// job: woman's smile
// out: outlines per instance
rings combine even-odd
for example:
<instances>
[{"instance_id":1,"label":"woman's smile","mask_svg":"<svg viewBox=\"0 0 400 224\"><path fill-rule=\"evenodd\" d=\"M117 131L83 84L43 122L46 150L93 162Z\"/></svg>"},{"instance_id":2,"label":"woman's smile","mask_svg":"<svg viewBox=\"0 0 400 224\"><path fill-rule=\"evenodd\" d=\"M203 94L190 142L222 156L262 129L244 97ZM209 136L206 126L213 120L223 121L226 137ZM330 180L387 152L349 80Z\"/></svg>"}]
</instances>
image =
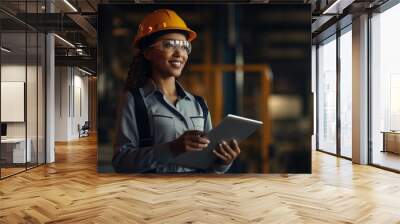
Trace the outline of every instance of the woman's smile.
<instances>
[{"instance_id":1,"label":"woman's smile","mask_svg":"<svg viewBox=\"0 0 400 224\"><path fill-rule=\"evenodd\" d=\"M182 66L182 61L174 59L175 60L170 60L169 62L173 67L177 68L181 68Z\"/></svg>"},{"instance_id":2,"label":"woman's smile","mask_svg":"<svg viewBox=\"0 0 400 224\"><path fill-rule=\"evenodd\" d=\"M183 62L182 60L174 59L172 60L171 61L170 59L169 64L171 64L172 67L178 69L182 68Z\"/></svg>"}]
</instances>

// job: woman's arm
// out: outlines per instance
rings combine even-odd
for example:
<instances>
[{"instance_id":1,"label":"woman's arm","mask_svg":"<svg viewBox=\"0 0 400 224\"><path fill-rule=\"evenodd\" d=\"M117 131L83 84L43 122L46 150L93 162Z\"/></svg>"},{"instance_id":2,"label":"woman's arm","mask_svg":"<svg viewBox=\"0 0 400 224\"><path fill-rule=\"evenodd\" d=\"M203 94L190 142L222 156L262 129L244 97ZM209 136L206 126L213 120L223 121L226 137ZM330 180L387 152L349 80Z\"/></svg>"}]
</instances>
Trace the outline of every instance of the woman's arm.
<instances>
[{"instance_id":1,"label":"woman's arm","mask_svg":"<svg viewBox=\"0 0 400 224\"><path fill-rule=\"evenodd\" d=\"M146 147L139 147L139 134L136 120L134 100L133 96L128 92L125 98L120 116L118 120L117 135L116 144L114 150L113 164L114 168L117 172L139 172L137 173L149 172L161 166L165 166L169 162L172 157L172 154L170 148L169 143L159 144Z\"/></svg>"}]
</instances>

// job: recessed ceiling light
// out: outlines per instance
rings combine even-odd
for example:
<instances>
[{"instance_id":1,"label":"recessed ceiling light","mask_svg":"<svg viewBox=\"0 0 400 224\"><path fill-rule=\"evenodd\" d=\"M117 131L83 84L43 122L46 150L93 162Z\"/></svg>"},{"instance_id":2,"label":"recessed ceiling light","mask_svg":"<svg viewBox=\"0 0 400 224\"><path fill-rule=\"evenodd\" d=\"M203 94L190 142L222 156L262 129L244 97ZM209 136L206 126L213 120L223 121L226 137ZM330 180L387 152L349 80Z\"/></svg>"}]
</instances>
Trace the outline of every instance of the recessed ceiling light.
<instances>
[{"instance_id":1,"label":"recessed ceiling light","mask_svg":"<svg viewBox=\"0 0 400 224\"><path fill-rule=\"evenodd\" d=\"M75 48L75 45L74 45L65 39L60 36L56 34L53 35L68 45L73 48Z\"/></svg>"},{"instance_id":2,"label":"recessed ceiling light","mask_svg":"<svg viewBox=\"0 0 400 224\"><path fill-rule=\"evenodd\" d=\"M322 14L342 14L344 9L353 3L356 0L335 0L328 8L324 10Z\"/></svg>"},{"instance_id":3,"label":"recessed ceiling light","mask_svg":"<svg viewBox=\"0 0 400 224\"><path fill-rule=\"evenodd\" d=\"M78 10L69 2L67 1L69 0L63 0L65 4L67 4L74 12L78 12Z\"/></svg>"},{"instance_id":4,"label":"recessed ceiling light","mask_svg":"<svg viewBox=\"0 0 400 224\"><path fill-rule=\"evenodd\" d=\"M80 68L79 66L78 69L79 70L84 73L90 76L94 75L93 74L85 70Z\"/></svg>"},{"instance_id":5,"label":"recessed ceiling light","mask_svg":"<svg viewBox=\"0 0 400 224\"><path fill-rule=\"evenodd\" d=\"M7 53L10 53L12 51L4 47L1 47L1 51L3 51Z\"/></svg>"}]
</instances>

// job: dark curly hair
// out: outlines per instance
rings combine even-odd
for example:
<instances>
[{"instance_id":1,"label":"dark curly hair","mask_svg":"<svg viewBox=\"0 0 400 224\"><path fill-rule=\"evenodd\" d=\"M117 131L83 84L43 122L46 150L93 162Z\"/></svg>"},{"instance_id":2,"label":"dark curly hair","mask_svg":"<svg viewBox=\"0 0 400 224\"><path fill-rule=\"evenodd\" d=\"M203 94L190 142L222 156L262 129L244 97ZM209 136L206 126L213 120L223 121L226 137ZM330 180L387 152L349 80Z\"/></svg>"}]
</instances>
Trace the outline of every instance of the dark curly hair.
<instances>
[{"instance_id":1,"label":"dark curly hair","mask_svg":"<svg viewBox=\"0 0 400 224\"><path fill-rule=\"evenodd\" d=\"M144 56L144 50L140 50L137 55L134 56L131 65L130 63L128 74L125 85L125 89L127 90L143 86L151 75L151 62L147 60Z\"/></svg>"},{"instance_id":2,"label":"dark curly hair","mask_svg":"<svg viewBox=\"0 0 400 224\"><path fill-rule=\"evenodd\" d=\"M159 37L168 33L183 33L188 39L188 34L186 31L178 30L165 30L153 34L145 38L140 41L138 46L140 50L133 58L132 62L129 67L128 75L126 80L125 87L126 90L142 87L147 81L151 75L151 62L144 57L144 51L159 38Z\"/></svg>"}]
</instances>

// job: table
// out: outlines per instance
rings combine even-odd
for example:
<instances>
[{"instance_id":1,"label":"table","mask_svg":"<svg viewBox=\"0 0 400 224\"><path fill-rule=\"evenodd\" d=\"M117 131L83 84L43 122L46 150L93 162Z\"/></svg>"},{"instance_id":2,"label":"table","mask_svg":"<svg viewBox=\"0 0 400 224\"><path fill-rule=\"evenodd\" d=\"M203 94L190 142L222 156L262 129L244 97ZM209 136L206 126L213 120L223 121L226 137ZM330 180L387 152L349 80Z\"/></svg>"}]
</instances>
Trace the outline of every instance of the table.
<instances>
[{"instance_id":1,"label":"table","mask_svg":"<svg viewBox=\"0 0 400 224\"><path fill-rule=\"evenodd\" d=\"M400 154L400 131L384 131L380 133L383 133L383 152L390 152Z\"/></svg>"},{"instance_id":2,"label":"table","mask_svg":"<svg viewBox=\"0 0 400 224\"><path fill-rule=\"evenodd\" d=\"M32 142L30 138L24 139L26 138L8 138L4 139L1 139L1 159L5 160L5 163L22 163L31 162L31 148ZM28 143L25 152L25 148L26 142Z\"/></svg>"}]
</instances>

